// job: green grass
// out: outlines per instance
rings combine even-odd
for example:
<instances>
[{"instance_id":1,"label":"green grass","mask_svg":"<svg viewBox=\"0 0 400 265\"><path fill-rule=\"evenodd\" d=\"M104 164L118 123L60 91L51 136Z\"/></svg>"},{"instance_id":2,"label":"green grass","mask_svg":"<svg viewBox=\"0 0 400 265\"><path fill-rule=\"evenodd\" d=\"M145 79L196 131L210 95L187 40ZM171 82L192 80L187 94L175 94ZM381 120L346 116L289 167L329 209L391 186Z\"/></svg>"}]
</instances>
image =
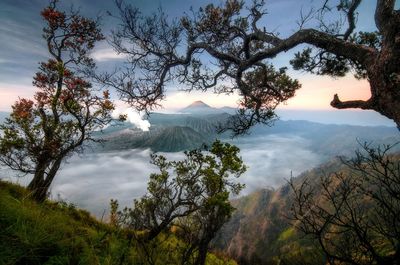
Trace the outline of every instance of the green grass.
<instances>
[{"instance_id":1,"label":"green grass","mask_svg":"<svg viewBox=\"0 0 400 265\"><path fill-rule=\"evenodd\" d=\"M94 218L86 211L78 209L71 205L49 201L39 204L29 199L27 190L17 185L0 181L0 264L126 264L148 264L141 250L135 243L128 240L129 236L133 231L117 229L108 224L100 222ZM177 259L176 246L184 244L174 236L162 237L158 242L154 242L153 257L155 264L178 264ZM208 265L236 264L235 262L218 258L212 254L208 255Z\"/></svg>"},{"instance_id":2,"label":"green grass","mask_svg":"<svg viewBox=\"0 0 400 265\"><path fill-rule=\"evenodd\" d=\"M295 231L294 227L290 227L288 228L281 233L278 238L278 241L286 241L291 238L295 235Z\"/></svg>"}]
</instances>

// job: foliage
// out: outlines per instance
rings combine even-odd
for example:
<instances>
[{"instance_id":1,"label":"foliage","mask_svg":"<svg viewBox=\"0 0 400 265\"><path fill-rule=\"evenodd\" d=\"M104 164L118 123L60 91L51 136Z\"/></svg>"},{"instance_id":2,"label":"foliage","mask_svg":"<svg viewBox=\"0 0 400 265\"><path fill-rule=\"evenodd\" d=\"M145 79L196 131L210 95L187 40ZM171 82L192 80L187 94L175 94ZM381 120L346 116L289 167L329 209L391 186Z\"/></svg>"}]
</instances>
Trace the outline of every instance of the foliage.
<instances>
[{"instance_id":1,"label":"foliage","mask_svg":"<svg viewBox=\"0 0 400 265\"><path fill-rule=\"evenodd\" d=\"M205 91L212 89L216 93L230 94L236 92L241 96L238 113L222 129L232 129L234 134L246 133L249 128L257 123L270 124L275 118L274 110L281 103L294 96L300 84L285 74L286 68L275 70L269 60L300 45L305 45L304 50L297 53L290 62L295 70L302 70L316 74L342 77L352 71L357 78L365 78L370 82L371 98L367 100L341 101L336 94L330 104L336 108L357 108L374 110L395 121L400 127L399 96L400 69L398 62L400 57L399 36L400 13L395 8L395 0L377 0L374 18L377 32L356 32L358 10L362 0L330 0L320 1L320 6L311 7L308 13L301 9L297 29L290 35L268 30L262 21L267 15L265 0L254 0L247 6L241 0L227 0L220 5L209 4L178 19L170 19L161 11L150 16L143 16L139 9L121 0L115 0L119 9L120 26L113 34L111 42L117 52L128 56L126 69L121 73L106 74L99 78L102 82L116 88L124 99L140 110L150 110L158 105L165 96L166 85L170 82L179 82L189 86L188 91L197 90Z\"/></svg>"},{"instance_id":2,"label":"foliage","mask_svg":"<svg viewBox=\"0 0 400 265\"><path fill-rule=\"evenodd\" d=\"M97 220L90 216L88 212L81 210L70 204L59 202L46 201L42 203L38 203L29 198L29 191L20 186L0 181L0 264L41 264L107 264L130 265L148 264L141 252L141 248L133 242L128 241L134 230L119 229ZM156 265L177 264L179 255L173 250L177 244L183 243L172 235L152 246L158 254ZM237 264L230 260L224 260L212 254L208 254L208 265Z\"/></svg>"},{"instance_id":3,"label":"foliage","mask_svg":"<svg viewBox=\"0 0 400 265\"><path fill-rule=\"evenodd\" d=\"M109 98L109 93L105 90L101 96L92 87L82 74L83 68L93 68L94 64L92 59L88 56L95 43L104 38L98 27L98 22L82 17L76 12L72 11L68 14L57 9L56 5L57 1L53 1L40 13L47 24L45 25L43 37L47 43L48 51L51 57L47 62L41 62L32 84L38 88L33 100L21 98L12 106L12 113L5 123L0 126L2 133L0 137L0 162L5 165L24 174L33 174L34 176L28 187L32 192L32 196L39 201L45 200L49 188L63 160L74 152L79 151L86 141L94 140L91 136L93 132L108 122L113 105Z\"/></svg>"},{"instance_id":4,"label":"foliage","mask_svg":"<svg viewBox=\"0 0 400 265\"><path fill-rule=\"evenodd\" d=\"M338 172L322 177L319 185L313 185L306 179L298 186L291 182L294 193L294 200L292 206L293 218L298 229L318 242L320 248L326 256L329 264L334 264L338 262L342 264L398 264L400 255L399 250L400 204L400 160L394 155L387 154L392 146L373 148L364 143L362 151L357 151L355 158L343 161L350 170Z\"/></svg>"},{"instance_id":5,"label":"foliage","mask_svg":"<svg viewBox=\"0 0 400 265\"><path fill-rule=\"evenodd\" d=\"M238 156L239 148L217 140L212 145L208 153L197 150L185 152L185 159L178 161L168 161L163 155L152 155L152 163L159 167L160 173L151 174L148 185L147 194L140 199L135 199L133 209L126 208L118 214L118 221L112 222L144 232L135 239L141 243L150 261L153 257L148 246L163 233L167 232L173 228L179 238L185 243L179 247L182 253L180 264L205 264L209 244L223 224L229 219L234 209L229 202L230 195L237 195L244 186L233 181L232 177L239 177L245 170L242 160ZM118 206L115 201L111 201L113 209Z\"/></svg>"},{"instance_id":6,"label":"foliage","mask_svg":"<svg viewBox=\"0 0 400 265\"><path fill-rule=\"evenodd\" d=\"M212 249L218 249L241 264L245 265L294 264L310 265L317 264L329 264L326 255L313 235L305 235L298 227L302 223L298 220L293 220L290 209L297 204L295 192L299 190L303 182L307 181L309 190L313 190L313 199L317 206L329 210L330 202L326 203L322 186L325 178L333 177L331 190L335 190L340 182L334 177L336 173L364 178L357 170L344 164L347 160L335 158L292 179L292 183L295 189L290 188L289 183L276 189L263 189L232 201L232 204L236 209L231 218L223 227L212 244ZM378 217L373 213L380 209L374 203L358 200L351 201L351 205L360 205L355 210L363 209L367 211L361 224L379 224L386 227L391 227L391 233L395 232L397 228L396 224L386 226L387 222L394 219L386 214L382 214ZM400 156L394 145L386 154L394 165L398 165ZM363 181L364 187L377 192L383 185L374 180ZM357 248L357 244L343 245L343 248L353 249ZM373 148L370 144L369 149L374 149L381 146L381 152L384 145L377 145ZM373 234L376 244L380 237L377 234ZM327 245L336 244L336 241L326 241ZM349 239L351 235L349 230L345 234ZM391 182L392 189L399 186ZM385 251L391 252L387 244ZM364 158L368 154L362 151ZM304 210L310 212L305 205ZM333 240L332 236L326 240ZM338 262L334 264L348 264ZM332 231L333 227L326 229ZM336 200L341 200L338 195ZM368 170L368 164L364 164ZM354 161L358 160L356 155Z\"/></svg>"},{"instance_id":7,"label":"foliage","mask_svg":"<svg viewBox=\"0 0 400 265\"><path fill-rule=\"evenodd\" d=\"M0 182L0 228L0 264L70 264L74 263L97 264L112 264L111 259L120 256L119 250L126 240L122 237L118 238L107 225L101 223L90 217L88 213L66 204L60 204L53 202L47 202L39 204L29 199L29 191L17 185Z\"/></svg>"}]
</instances>

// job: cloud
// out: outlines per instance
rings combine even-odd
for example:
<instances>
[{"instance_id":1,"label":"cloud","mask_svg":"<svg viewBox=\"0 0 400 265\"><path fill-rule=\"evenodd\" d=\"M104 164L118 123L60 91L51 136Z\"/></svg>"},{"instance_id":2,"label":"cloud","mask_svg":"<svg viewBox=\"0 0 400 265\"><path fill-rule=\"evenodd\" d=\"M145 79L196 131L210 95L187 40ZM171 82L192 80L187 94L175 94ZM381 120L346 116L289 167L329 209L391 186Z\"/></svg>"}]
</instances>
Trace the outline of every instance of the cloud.
<instances>
[{"instance_id":1,"label":"cloud","mask_svg":"<svg viewBox=\"0 0 400 265\"><path fill-rule=\"evenodd\" d=\"M230 141L241 149L240 153L244 162L248 168L246 173L239 180L247 185L242 194L247 194L260 188L271 187L275 188L286 183L286 180L292 176L296 176L304 171L316 166L322 162L321 156L313 152L309 147L309 142L303 138L295 136L289 136L267 135L269 136L245 137Z\"/></svg>"},{"instance_id":2,"label":"cloud","mask_svg":"<svg viewBox=\"0 0 400 265\"><path fill-rule=\"evenodd\" d=\"M143 120L141 115L137 112L132 109L132 108L120 105L119 107L117 103L117 106L113 112L111 116L115 119L119 119L120 115L126 115L126 117L127 121L134 125L143 131L149 131L150 125L150 124L148 120Z\"/></svg>"},{"instance_id":3,"label":"cloud","mask_svg":"<svg viewBox=\"0 0 400 265\"><path fill-rule=\"evenodd\" d=\"M87 209L100 218L104 214L108 214L109 202L111 198L117 199L122 207L127 206L132 206L133 199L137 198L145 194L149 175L154 172L157 172L157 168L149 163L150 159L150 150L135 150L95 154L91 153L72 157L67 164L64 164L52 187L51 193L54 198L60 197L65 200L76 204L80 207Z\"/></svg>"},{"instance_id":4,"label":"cloud","mask_svg":"<svg viewBox=\"0 0 400 265\"><path fill-rule=\"evenodd\" d=\"M122 60L126 58L126 55L117 53L111 48L101 48L103 49L98 49L94 51L91 55L91 57L97 61L102 62L116 60Z\"/></svg>"},{"instance_id":5,"label":"cloud","mask_svg":"<svg viewBox=\"0 0 400 265\"><path fill-rule=\"evenodd\" d=\"M145 194L149 176L158 170L155 166L150 164L150 150L133 149L125 151L101 153L86 153L72 157L62 167L51 188L52 197L57 199L58 195L65 200L76 204L80 207L87 209L98 217L109 214L109 202L111 198L118 199L121 206L132 206L132 200ZM241 150L240 154L248 167L247 171L238 181L247 185L241 195L247 194L255 190L266 187L277 187L285 183L285 179L290 178L291 172L295 176L306 170L318 165L321 161L320 157L308 148L308 141L302 138L291 136L283 137L270 135L263 137L245 137L231 142L238 145ZM179 160L184 157L183 152L177 153L163 153L169 160ZM22 184L27 184L30 178L26 177L17 180ZM0 176L11 176L10 172L2 171Z\"/></svg>"}]
</instances>

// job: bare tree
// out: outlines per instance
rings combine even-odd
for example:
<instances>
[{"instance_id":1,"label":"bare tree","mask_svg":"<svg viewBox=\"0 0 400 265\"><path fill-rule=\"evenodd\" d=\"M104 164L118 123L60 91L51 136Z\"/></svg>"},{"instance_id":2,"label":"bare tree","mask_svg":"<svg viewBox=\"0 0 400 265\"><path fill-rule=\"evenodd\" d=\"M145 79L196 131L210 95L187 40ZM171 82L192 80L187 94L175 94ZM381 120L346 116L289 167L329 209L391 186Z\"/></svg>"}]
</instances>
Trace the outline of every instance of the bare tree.
<instances>
[{"instance_id":1,"label":"bare tree","mask_svg":"<svg viewBox=\"0 0 400 265\"><path fill-rule=\"evenodd\" d=\"M371 99L365 100L341 101L336 94L330 104L337 109L354 108L374 110L393 120L400 127L400 67L399 63L400 55L400 11L394 9L395 0L377 0L374 19L378 32L355 32L357 19L357 9L363 0L321 0L321 7L307 12L300 12L299 29L294 33L286 37L275 32L271 32L260 22L266 15L264 0L255 0L247 9L241 0L227 0L223 6L216 6L212 4L184 16L179 20L170 20L162 11L149 17L142 16L138 9L120 0L116 0L120 13L121 25L114 33L111 42L117 52L127 54L129 65L122 74L105 74L101 80L119 90L123 98L140 110L149 110L156 106L164 98L166 83L173 81L189 85L188 90L206 90L213 89L215 93L229 93L237 92L241 97L238 114L225 126L237 134L246 132L255 123L270 123L275 117L274 111L278 104L294 96L300 84L285 74L286 68L275 69L267 60L302 44L308 45L303 51L296 53L294 59L290 62L294 69L303 70L320 75L343 76L351 70L357 78L366 78L370 83ZM328 20L334 16L344 18L337 21Z\"/></svg>"},{"instance_id":2,"label":"bare tree","mask_svg":"<svg viewBox=\"0 0 400 265\"><path fill-rule=\"evenodd\" d=\"M388 155L391 146L380 147L375 149L365 144L362 151L357 151L354 159L343 161L348 169L322 177L318 184L312 184L307 179L298 185L292 178L290 183L294 192L294 201L292 207L292 212L295 226L301 231L316 240L327 258L329 264L399 264L400 258L400 160L398 155Z\"/></svg>"}]
</instances>

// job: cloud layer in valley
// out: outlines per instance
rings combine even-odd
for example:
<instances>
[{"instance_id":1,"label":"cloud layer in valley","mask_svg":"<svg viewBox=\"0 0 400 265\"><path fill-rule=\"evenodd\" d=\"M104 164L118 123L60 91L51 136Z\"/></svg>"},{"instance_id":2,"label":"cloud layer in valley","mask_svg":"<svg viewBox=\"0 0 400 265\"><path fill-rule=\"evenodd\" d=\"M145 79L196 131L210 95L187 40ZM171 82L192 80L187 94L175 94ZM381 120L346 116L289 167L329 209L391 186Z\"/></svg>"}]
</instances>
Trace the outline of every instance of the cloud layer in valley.
<instances>
[{"instance_id":1,"label":"cloud layer in valley","mask_svg":"<svg viewBox=\"0 0 400 265\"><path fill-rule=\"evenodd\" d=\"M285 183L289 179L291 175L296 176L304 171L316 166L322 162L321 156L313 152L308 147L308 141L300 137L291 136L283 137L275 135L267 135L269 136L248 137L232 141L232 143L238 146L241 150L241 155L245 163L248 167L247 172L240 180L247 185L244 191L245 194L261 188L270 187L277 187Z\"/></svg>"},{"instance_id":2,"label":"cloud layer in valley","mask_svg":"<svg viewBox=\"0 0 400 265\"><path fill-rule=\"evenodd\" d=\"M151 173L157 172L157 168L149 163L151 150L132 149L134 150L103 153L89 153L72 157L68 163L64 164L51 189L53 199L59 198L78 205L80 207L87 209L99 217L108 213L108 205L111 198L118 199L121 206L131 206L134 198L142 196L146 190L148 178ZM269 136L243 138L234 141L241 149L241 155L248 168L247 172L238 180L246 185L243 195L258 189L268 187L277 187L285 182L290 176L292 171L294 176L314 166L318 165L321 161L318 155L309 150L307 141L299 137L282 137L273 135ZM177 160L183 158L183 153L167 153L167 157L172 160ZM26 183L30 178L26 177L18 180L22 184ZM1 176L7 176L4 172Z\"/></svg>"}]
</instances>

